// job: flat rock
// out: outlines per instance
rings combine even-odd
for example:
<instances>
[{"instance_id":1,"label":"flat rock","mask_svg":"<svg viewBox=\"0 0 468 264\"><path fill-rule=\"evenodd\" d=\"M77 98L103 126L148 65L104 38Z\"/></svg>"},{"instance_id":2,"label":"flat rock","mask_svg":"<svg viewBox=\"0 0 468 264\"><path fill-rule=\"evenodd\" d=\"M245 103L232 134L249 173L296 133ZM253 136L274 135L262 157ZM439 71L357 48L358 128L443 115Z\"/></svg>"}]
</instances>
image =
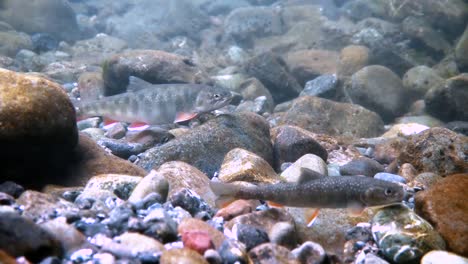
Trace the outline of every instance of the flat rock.
<instances>
[{"instance_id":1,"label":"flat rock","mask_svg":"<svg viewBox=\"0 0 468 264\"><path fill-rule=\"evenodd\" d=\"M466 220L468 216L468 207L466 202L468 198L466 190L468 186L468 174L461 174L449 175L435 184L429 189L425 191L417 193L415 202L416 208L416 212L433 224L437 230L445 240L450 251L464 256L468 256L468 246L466 242L468 239L468 224Z\"/></svg>"},{"instance_id":2,"label":"flat rock","mask_svg":"<svg viewBox=\"0 0 468 264\"><path fill-rule=\"evenodd\" d=\"M185 188L189 189L195 192L203 198L210 206L214 206L215 194L211 190L209 186L209 178L202 172L195 167L186 163L179 161L173 161L165 163L156 170L156 173L162 175L166 179L169 184L169 190L168 195L169 197L173 194Z\"/></svg>"},{"instance_id":3,"label":"flat rock","mask_svg":"<svg viewBox=\"0 0 468 264\"><path fill-rule=\"evenodd\" d=\"M13 213L2 213L0 216L0 248L10 255L16 257L25 256L30 262L38 263L43 259L49 256L61 256L62 252L61 245L53 236L30 220Z\"/></svg>"},{"instance_id":4,"label":"flat rock","mask_svg":"<svg viewBox=\"0 0 468 264\"><path fill-rule=\"evenodd\" d=\"M289 53L285 56L285 60L290 70L292 75L298 80L299 84L304 85L307 81L312 80L316 78L321 75L328 74L336 74L338 66L339 59L339 55L337 52L325 50L318 50L312 49L310 50L304 50L296 51Z\"/></svg>"},{"instance_id":5,"label":"flat rock","mask_svg":"<svg viewBox=\"0 0 468 264\"><path fill-rule=\"evenodd\" d=\"M383 130L383 121L377 114L368 110L361 106L344 103L340 103L329 100L316 97L307 96L303 96L294 100L290 109L283 115L279 117L278 125L292 125L297 126L315 133L320 133L333 136L338 135L350 137L374 137L381 134Z\"/></svg>"},{"instance_id":6,"label":"flat rock","mask_svg":"<svg viewBox=\"0 0 468 264\"><path fill-rule=\"evenodd\" d=\"M363 68L352 75L351 80L346 87L346 92L352 102L360 105L378 113L386 122L404 114L410 102L408 92L403 86L401 79L389 69L383 66L377 65L371 65Z\"/></svg>"},{"instance_id":7,"label":"flat rock","mask_svg":"<svg viewBox=\"0 0 468 264\"><path fill-rule=\"evenodd\" d=\"M218 176L220 180L224 182L243 181L254 183L273 183L279 181L279 177L271 166L262 158L248 151L239 148L235 148L227 153L221 166Z\"/></svg>"},{"instance_id":8,"label":"flat rock","mask_svg":"<svg viewBox=\"0 0 468 264\"><path fill-rule=\"evenodd\" d=\"M34 76L17 73L0 68L0 121L0 142L4 150L0 156L4 162L2 168L4 179L9 179L28 186L32 186L48 180L48 174L56 168L60 168L67 160L78 141L78 135L74 108L65 92L60 85L43 78ZM29 177L32 172L34 176L34 182ZM29 166L24 166L25 162Z\"/></svg>"},{"instance_id":9,"label":"flat rock","mask_svg":"<svg viewBox=\"0 0 468 264\"><path fill-rule=\"evenodd\" d=\"M397 159L400 164L409 163L413 165L418 172L433 172L442 175L454 174L459 172L463 173L468 171L467 159L468 145L468 137L456 133L444 128L435 127L424 131L408 138L408 144L404 145L398 155Z\"/></svg>"},{"instance_id":10,"label":"flat rock","mask_svg":"<svg viewBox=\"0 0 468 264\"><path fill-rule=\"evenodd\" d=\"M315 134L299 127L286 125L284 126L279 126L274 128L269 132L272 136L273 148L275 163L277 169L285 162L294 162L305 154L314 154L318 156L323 160L326 161L328 156L327 150L316 141Z\"/></svg>"},{"instance_id":11,"label":"flat rock","mask_svg":"<svg viewBox=\"0 0 468 264\"><path fill-rule=\"evenodd\" d=\"M249 113L241 113L232 115L222 115L217 117L166 143L161 146L150 149L141 155L138 165L148 170L159 167L166 162L176 160L182 161L196 167L211 178L220 168L225 155L231 150L235 148L241 148L251 152L261 157L270 164L272 164L272 148L269 135L269 127L265 119L255 114Z\"/></svg>"},{"instance_id":12,"label":"flat rock","mask_svg":"<svg viewBox=\"0 0 468 264\"><path fill-rule=\"evenodd\" d=\"M126 88L129 83L129 76L135 76L153 84L178 83L203 83L207 81L201 69L191 62L189 58L168 52L157 50L132 50L117 54L107 59L103 64L103 79L106 87L105 94L107 96L125 92Z\"/></svg>"},{"instance_id":13,"label":"flat rock","mask_svg":"<svg viewBox=\"0 0 468 264\"><path fill-rule=\"evenodd\" d=\"M427 92L424 98L427 112L432 115L444 121L468 121L468 106L466 103L468 100L468 73L464 73L448 79L444 82L437 84Z\"/></svg>"}]
</instances>

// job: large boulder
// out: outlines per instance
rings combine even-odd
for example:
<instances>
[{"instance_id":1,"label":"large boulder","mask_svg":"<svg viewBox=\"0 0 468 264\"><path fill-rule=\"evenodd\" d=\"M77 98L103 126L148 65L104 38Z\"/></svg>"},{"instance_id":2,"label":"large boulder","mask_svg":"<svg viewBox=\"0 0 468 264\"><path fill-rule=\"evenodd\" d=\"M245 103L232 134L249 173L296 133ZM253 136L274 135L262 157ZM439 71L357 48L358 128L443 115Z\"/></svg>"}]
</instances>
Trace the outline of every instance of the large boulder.
<instances>
[{"instance_id":1,"label":"large boulder","mask_svg":"<svg viewBox=\"0 0 468 264\"><path fill-rule=\"evenodd\" d=\"M79 35L79 30L76 18L76 14L67 1L63 0L37 0L33 1L25 0L5 0L1 2L0 19L8 23L17 30L29 33L47 33L58 39L63 40L70 41L78 39Z\"/></svg>"},{"instance_id":2,"label":"large boulder","mask_svg":"<svg viewBox=\"0 0 468 264\"><path fill-rule=\"evenodd\" d=\"M353 137L375 137L379 135L383 132L383 122L377 114L360 106L344 103L340 103L325 99L309 96L303 96L294 100L290 109L283 115L281 115L278 121L278 125L292 125L297 126L315 133Z\"/></svg>"},{"instance_id":3,"label":"large boulder","mask_svg":"<svg viewBox=\"0 0 468 264\"><path fill-rule=\"evenodd\" d=\"M251 113L242 113L231 115L222 115L217 117L181 136L176 138L161 146L150 149L141 155L140 159L136 164L148 170L161 166L165 162L177 160L182 161L196 167L211 178L220 168L225 155L231 150L235 148L242 148L258 155L264 159L270 164L272 164L273 157L268 124L262 117Z\"/></svg>"}]
</instances>

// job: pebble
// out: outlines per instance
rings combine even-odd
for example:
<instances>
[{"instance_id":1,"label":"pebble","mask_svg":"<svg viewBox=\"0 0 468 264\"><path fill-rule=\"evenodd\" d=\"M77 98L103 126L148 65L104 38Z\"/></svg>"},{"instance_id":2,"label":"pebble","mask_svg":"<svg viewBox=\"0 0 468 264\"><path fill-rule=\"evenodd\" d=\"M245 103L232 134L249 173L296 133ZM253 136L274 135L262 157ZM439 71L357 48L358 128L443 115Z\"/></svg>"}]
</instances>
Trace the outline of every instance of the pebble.
<instances>
[{"instance_id":1,"label":"pebble","mask_svg":"<svg viewBox=\"0 0 468 264\"><path fill-rule=\"evenodd\" d=\"M352 161L340 167L340 174L345 175L364 175L370 177L374 177L374 175L380 172L384 172L384 167L378 162L372 159L371 159L363 157L362 158L355 160Z\"/></svg>"},{"instance_id":2,"label":"pebble","mask_svg":"<svg viewBox=\"0 0 468 264\"><path fill-rule=\"evenodd\" d=\"M198 195L189 189L185 189L185 188L173 193L168 197L168 201L175 207L181 207L187 211L193 216L199 215L201 213L206 213L208 219L210 219L214 213L211 207Z\"/></svg>"},{"instance_id":3,"label":"pebble","mask_svg":"<svg viewBox=\"0 0 468 264\"><path fill-rule=\"evenodd\" d=\"M236 263L244 264L248 263L247 260L247 253L244 245L241 243L235 240L230 239L226 239L221 245L218 251L220 255L223 260L223 263Z\"/></svg>"},{"instance_id":4,"label":"pebble","mask_svg":"<svg viewBox=\"0 0 468 264\"><path fill-rule=\"evenodd\" d=\"M169 190L169 184L165 177L161 174L156 172L155 170L151 170L150 173L141 179L132 191L128 199L129 202L134 203L138 203L147 198L146 197L151 194L154 193L160 196L163 201L165 201Z\"/></svg>"},{"instance_id":5,"label":"pebble","mask_svg":"<svg viewBox=\"0 0 468 264\"><path fill-rule=\"evenodd\" d=\"M443 264L447 263L454 264L467 264L468 262L468 258L463 257L450 252L438 250L433 250L435 251L431 251L424 255L424 256L421 260L420 264Z\"/></svg>"},{"instance_id":6,"label":"pebble","mask_svg":"<svg viewBox=\"0 0 468 264\"><path fill-rule=\"evenodd\" d=\"M333 98L338 83L338 79L336 74L331 74L327 75L322 75L306 83L304 88L301 92L299 96L309 95L310 96L318 96L326 98Z\"/></svg>"},{"instance_id":7,"label":"pebble","mask_svg":"<svg viewBox=\"0 0 468 264\"><path fill-rule=\"evenodd\" d=\"M113 125L105 132L105 136L112 139L119 139L124 138L127 132L127 128L120 122L118 122Z\"/></svg>"},{"instance_id":8,"label":"pebble","mask_svg":"<svg viewBox=\"0 0 468 264\"><path fill-rule=\"evenodd\" d=\"M249 201L240 199L234 201L225 207L218 210L215 216L217 217L221 217L226 221L228 221L232 219L237 216L246 214L252 212L258 204L258 201Z\"/></svg>"},{"instance_id":9,"label":"pebble","mask_svg":"<svg viewBox=\"0 0 468 264\"><path fill-rule=\"evenodd\" d=\"M88 261L92 259L94 252L92 249L86 248L85 249L81 249L71 254L70 259L72 262L79 263L83 263Z\"/></svg>"},{"instance_id":10,"label":"pebble","mask_svg":"<svg viewBox=\"0 0 468 264\"><path fill-rule=\"evenodd\" d=\"M299 178L301 174L301 168L306 168L316 172L324 176L328 176L328 171L327 166L324 160L322 160L319 156L312 154L307 154L301 157L290 166L281 173L281 176L289 182L298 182Z\"/></svg>"},{"instance_id":11,"label":"pebble","mask_svg":"<svg viewBox=\"0 0 468 264\"><path fill-rule=\"evenodd\" d=\"M182 248L184 249L172 249L164 251L161 256L159 263L164 264L182 263L199 264L208 264L208 262L199 254L195 251L188 249Z\"/></svg>"},{"instance_id":12,"label":"pebble","mask_svg":"<svg viewBox=\"0 0 468 264\"><path fill-rule=\"evenodd\" d=\"M250 250L248 254L253 263L265 264L272 263L291 263L291 264L295 263L300 264L296 260L293 254L287 248L271 243L264 243Z\"/></svg>"},{"instance_id":13,"label":"pebble","mask_svg":"<svg viewBox=\"0 0 468 264\"><path fill-rule=\"evenodd\" d=\"M374 178L377 179L393 182L404 183L406 183L406 179L403 177L399 175L389 173L381 172L376 174L375 174Z\"/></svg>"},{"instance_id":14,"label":"pebble","mask_svg":"<svg viewBox=\"0 0 468 264\"><path fill-rule=\"evenodd\" d=\"M306 241L301 245L297 248L291 251L291 252L300 263L321 263L325 261L326 256L327 256L325 251L321 245L313 242L311 241Z\"/></svg>"},{"instance_id":15,"label":"pebble","mask_svg":"<svg viewBox=\"0 0 468 264\"><path fill-rule=\"evenodd\" d=\"M270 241L267 233L262 229L254 226L243 224L237 224L234 229L237 229L237 237L240 242L244 243L245 247L246 245L246 250L249 251L255 247L263 243L267 243Z\"/></svg>"},{"instance_id":16,"label":"pebble","mask_svg":"<svg viewBox=\"0 0 468 264\"><path fill-rule=\"evenodd\" d=\"M182 238L182 241L185 247L196 251L202 255L208 250L214 248L214 246L209 234L207 232L203 231L187 231L181 234Z\"/></svg>"}]
</instances>

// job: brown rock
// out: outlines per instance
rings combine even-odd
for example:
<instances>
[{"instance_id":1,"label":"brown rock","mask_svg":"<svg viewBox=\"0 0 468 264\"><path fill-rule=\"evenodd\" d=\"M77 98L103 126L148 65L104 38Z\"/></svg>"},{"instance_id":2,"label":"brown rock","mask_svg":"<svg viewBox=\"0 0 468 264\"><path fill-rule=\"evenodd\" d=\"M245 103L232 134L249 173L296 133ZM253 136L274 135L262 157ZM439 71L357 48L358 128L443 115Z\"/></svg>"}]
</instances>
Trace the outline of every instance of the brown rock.
<instances>
[{"instance_id":1,"label":"brown rock","mask_svg":"<svg viewBox=\"0 0 468 264\"><path fill-rule=\"evenodd\" d=\"M399 169L398 175L403 176L401 177L405 178L406 182L410 182L416 177L417 173L416 169L410 164L409 163L405 163L401 165Z\"/></svg>"},{"instance_id":2,"label":"brown rock","mask_svg":"<svg viewBox=\"0 0 468 264\"><path fill-rule=\"evenodd\" d=\"M51 234L42 229L33 222L16 214L10 213L0 214L0 248L8 254L15 257L25 256L30 261L34 263L39 263L44 258L50 256L61 256L62 250L59 242L53 238Z\"/></svg>"},{"instance_id":3,"label":"brown rock","mask_svg":"<svg viewBox=\"0 0 468 264\"><path fill-rule=\"evenodd\" d=\"M391 139L388 139L384 140L375 145L374 154L374 158L379 162L385 164L389 164L393 162L398 156L401 152L402 149L408 144L408 140L404 138L395 138Z\"/></svg>"},{"instance_id":4,"label":"brown rock","mask_svg":"<svg viewBox=\"0 0 468 264\"><path fill-rule=\"evenodd\" d=\"M4 148L0 157L4 165L1 172L4 180L12 180L28 187L38 186L50 179L51 172L62 170L78 141L78 135L74 108L65 92L60 85L40 77L16 73L0 68L0 145ZM34 174L34 181L30 178Z\"/></svg>"},{"instance_id":5,"label":"brown rock","mask_svg":"<svg viewBox=\"0 0 468 264\"><path fill-rule=\"evenodd\" d=\"M215 216L217 217L221 217L226 221L228 221L238 216L253 212L255 208L259 203L258 201L250 200L236 200L225 207L221 209L217 212Z\"/></svg>"},{"instance_id":6,"label":"brown rock","mask_svg":"<svg viewBox=\"0 0 468 264\"><path fill-rule=\"evenodd\" d=\"M446 175L462 172L468 172L467 154L468 152L468 137L456 133L448 129L435 127L427 130L421 133L408 138L408 144L405 145L398 156L398 161L400 164L409 163L413 165L418 172L433 172L442 175Z\"/></svg>"},{"instance_id":7,"label":"brown rock","mask_svg":"<svg viewBox=\"0 0 468 264\"><path fill-rule=\"evenodd\" d=\"M219 179L224 182L245 181L252 183L274 183L279 181L280 179L274 170L264 159L250 152L240 148L235 148L227 153L221 166L219 173Z\"/></svg>"},{"instance_id":8,"label":"brown rock","mask_svg":"<svg viewBox=\"0 0 468 264\"><path fill-rule=\"evenodd\" d=\"M162 264L172 264L176 263L181 264L208 264L208 262L199 254L195 251L194 251L190 249L183 248L185 249L173 249L162 252L164 253L161 255L160 262Z\"/></svg>"},{"instance_id":9,"label":"brown rock","mask_svg":"<svg viewBox=\"0 0 468 264\"><path fill-rule=\"evenodd\" d=\"M326 161L328 156L327 150L318 143L315 139L315 134L299 127L291 126L281 126L273 128L270 132L272 136L274 160L275 159L276 168L279 169L282 163L287 162L294 162L305 154L314 154Z\"/></svg>"},{"instance_id":10,"label":"brown rock","mask_svg":"<svg viewBox=\"0 0 468 264\"><path fill-rule=\"evenodd\" d=\"M210 235L210 237L215 247L215 249L219 249L219 248L225 239L226 239L223 233L211 226L205 222L204 221L193 218L187 218L183 220L182 221L178 227L178 233L181 235L187 232L204 232Z\"/></svg>"},{"instance_id":11,"label":"brown rock","mask_svg":"<svg viewBox=\"0 0 468 264\"><path fill-rule=\"evenodd\" d=\"M446 242L449 250L466 257L468 256L468 244L465 242L468 241L468 222L465 220L468 219L468 196L466 190L468 187L468 173L460 174L450 175L436 184L430 189L426 191L417 193L415 201L416 207L416 212L432 223Z\"/></svg>"},{"instance_id":12,"label":"brown rock","mask_svg":"<svg viewBox=\"0 0 468 264\"><path fill-rule=\"evenodd\" d=\"M341 76L350 76L364 67L369 64L369 50L367 47L358 45L351 45L342 49L340 55L338 67L338 74Z\"/></svg>"},{"instance_id":13,"label":"brown rock","mask_svg":"<svg viewBox=\"0 0 468 264\"><path fill-rule=\"evenodd\" d=\"M408 183L408 186L413 187L418 187L424 190L427 190L431 188L444 178L437 174L429 172L424 172L426 173L421 173L416 176L412 181Z\"/></svg>"},{"instance_id":14,"label":"brown rock","mask_svg":"<svg viewBox=\"0 0 468 264\"><path fill-rule=\"evenodd\" d=\"M106 96L124 92L129 82L128 76L135 76L154 84L173 83L206 83L207 79L199 68L192 63L189 58L159 50L131 50L114 56L103 63L103 75L104 83L107 89L105 93Z\"/></svg>"},{"instance_id":15,"label":"brown rock","mask_svg":"<svg viewBox=\"0 0 468 264\"><path fill-rule=\"evenodd\" d=\"M294 100L290 109L283 115L279 117L278 125L294 125L315 133L319 133L331 135L338 135L350 137L374 137L381 134L383 130L383 122L377 114L357 105L335 102L330 100L309 96L303 96Z\"/></svg>"},{"instance_id":16,"label":"brown rock","mask_svg":"<svg viewBox=\"0 0 468 264\"><path fill-rule=\"evenodd\" d=\"M78 211L78 207L73 203L67 201L61 198L53 196L49 194L42 193L34 191L28 190L21 194L21 196L17 199L17 203L25 208L24 209L23 216L34 221L39 220L46 220L54 218L54 216L59 215L66 215L67 212L74 212Z\"/></svg>"},{"instance_id":17,"label":"brown rock","mask_svg":"<svg viewBox=\"0 0 468 264\"><path fill-rule=\"evenodd\" d=\"M289 249L272 243L265 243L256 247L249 251L249 256L253 263L260 264L276 263L281 264L279 263L290 264L299 264L300 262L296 260L294 256Z\"/></svg>"},{"instance_id":18,"label":"brown rock","mask_svg":"<svg viewBox=\"0 0 468 264\"><path fill-rule=\"evenodd\" d=\"M339 58L339 54L333 51L323 50L302 50L289 53L285 56L285 60L287 64L290 69L293 76L298 80L299 84L304 85L307 81L312 80L321 75L326 74L335 74L337 71Z\"/></svg>"},{"instance_id":19,"label":"brown rock","mask_svg":"<svg viewBox=\"0 0 468 264\"><path fill-rule=\"evenodd\" d=\"M215 206L215 194L211 190L209 186L210 179L202 172L196 168L186 163L179 161L173 161L165 163L157 169L157 173L162 175L169 183L169 188L168 197L185 188L189 189L195 192L199 195L211 206Z\"/></svg>"},{"instance_id":20,"label":"brown rock","mask_svg":"<svg viewBox=\"0 0 468 264\"><path fill-rule=\"evenodd\" d=\"M6 251L0 250L0 263L7 264L17 264L16 259L5 252Z\"/></svg>"}]
</instances>

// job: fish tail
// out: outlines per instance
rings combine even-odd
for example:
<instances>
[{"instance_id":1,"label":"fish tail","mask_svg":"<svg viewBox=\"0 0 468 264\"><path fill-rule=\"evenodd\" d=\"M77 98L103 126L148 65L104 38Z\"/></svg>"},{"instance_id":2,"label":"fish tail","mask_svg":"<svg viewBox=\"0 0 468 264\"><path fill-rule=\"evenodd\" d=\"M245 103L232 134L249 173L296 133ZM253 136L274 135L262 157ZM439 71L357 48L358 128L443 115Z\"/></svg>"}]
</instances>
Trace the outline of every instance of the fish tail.
<instances>
[{"instance_id":1,"label":"fish tail","mask_svg":"<svg viewBox=\"0 0 468 264\"><path fill-rule=\"evenodd\" d=\"M233 185L235 184L226 183L215 181L210 181L210 187L213 192L217 197L216 201L215 202L218 207L221 208L226 206L235 200L236 197L235 197L239 190L239 186Z\"/></svg>"}]
</instances>

